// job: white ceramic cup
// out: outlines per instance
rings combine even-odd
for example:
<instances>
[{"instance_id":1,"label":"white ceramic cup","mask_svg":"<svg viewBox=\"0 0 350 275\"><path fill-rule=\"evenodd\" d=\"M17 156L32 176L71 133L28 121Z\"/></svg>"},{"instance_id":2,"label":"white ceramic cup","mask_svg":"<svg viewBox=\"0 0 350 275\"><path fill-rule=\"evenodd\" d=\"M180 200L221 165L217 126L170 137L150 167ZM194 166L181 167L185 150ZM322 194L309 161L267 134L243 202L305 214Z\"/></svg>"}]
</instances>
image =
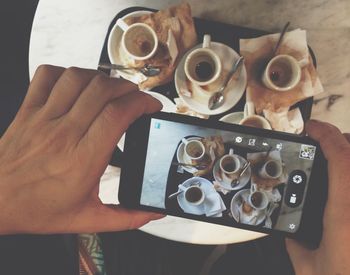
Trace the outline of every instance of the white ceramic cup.
<instances>
[{"instance_id":1,"label":"white ceramic cup","mask_svg":"<svg viewBox=\"0 0 350 275\"><path fill-rule=\"evenodd\" d=\"M185 145L184 146L184 153L186 157L187 158L192 161L197 161L201 160L204 156L205 152L205 148L203 143L199 140L188 140L184 138L183 137L182 141Z\"/></svg>"},{"instance_id":2,"label":"white ceramic cup","mask_svg":"<svg viewBox=\"0 0 350 275\"><path fill-rule=\"evenodd\" d=\"M278 91L287 91L292 89L296 87L300 81L301 77L301 68L307 64L308 62L304 60L298 61L293 57L289 55L277 55L270 60L267 65L265 69L262 77L262 81L267 88Z\"/></svg>"},{"instance_id":3,"label":"white ceramic cup","mask_svg":"<svg viewBox=\"0 0 350 275\"><path fill-rule=\"evenodd\" d=\"M282 174L283 170L281 161L275 160L267 160L260 169L259 171L259 175L263 178L268 179L275 179L279 178Z\"/></svg>"},{"instance_id":4,"label":"white ceramic cup","mask_svg":"<svg viewBox=\"0 0 350 275\"><path fill-rule=\"evenodd\" d=\"M240 161L237 155L235 155L233 149L231 148L229 152L230 153L223 156L222 156L219 162L219 166L222 173L223 178L228 178L227 180L231 177L238 172L241 167Z\"/></svg>"},{"instance_id":5,"label":"white ceramic cup","mask_svg":"<svg viewBox=\"0 0 350 275\"><path fill-rule=\"evenodd\" d=\"M202 48L195 49L186 57L184 66L184 70L187 78L192 82L200 86L208 85L212 83L218 79L222 71L222 66L220 58L210 47L211 38L209 34L204 35ZM206 65L209 65L211 72L208 77L201 78L198 72L198 68L199 64L204 64L207 63Z\"/></svg>"},{"instance_id":6,"label":"white ceramic cup","mask_svg":"<svg viewBox=\"0 0 350 275\"><path fill-rule=\"evenodd\" d=\"M121 41L121 45L125 53L130 56L134 60L145 60L151 58L155 53L158 47L158 38L155 32L149 25L142 23L135 23L131 25L127 25L123 19L118 19L116 23L123 31L123 33Z\"/></svg>"},{"instance_id":7,"label":"white ceramic cup","mask_svg":"<svg viewBox=\"0 0 350 275\"><path fill-rule=\"evenodd\" d=\"M244 118L238 123L241 125L252 127L267 129L271 130L272 129L270 123L263 117L255 114L255 107L252 101L247 101L244 108Z\"/></svg>"},{"instance_id":8,"label":"white ceramic cup","mask_svg":"<svg viewBox=\"0 0 350 275\"><path fill-rule=\"evenodd\" d=\"M181 184L179 187L180 190L184 191L184 197L187 202L193 205L199 205L203 203L205 199L205 194L201 187L196 185L186 187Z\"/></svg>"},{"instance_id":9,"label":"white ceramic cup","mask_svg":"<svg viewBox=\"0 0 350 275\"><path fill-rule=\"evenodd\" d=\"M259 191L256 184L252 184L251 187L250 191L250 195L248 197L248 202L253 208L257 210L261 210L266 209L269 203L269 200L265 192L263 191Z\"/></svg>"}]
</instances>

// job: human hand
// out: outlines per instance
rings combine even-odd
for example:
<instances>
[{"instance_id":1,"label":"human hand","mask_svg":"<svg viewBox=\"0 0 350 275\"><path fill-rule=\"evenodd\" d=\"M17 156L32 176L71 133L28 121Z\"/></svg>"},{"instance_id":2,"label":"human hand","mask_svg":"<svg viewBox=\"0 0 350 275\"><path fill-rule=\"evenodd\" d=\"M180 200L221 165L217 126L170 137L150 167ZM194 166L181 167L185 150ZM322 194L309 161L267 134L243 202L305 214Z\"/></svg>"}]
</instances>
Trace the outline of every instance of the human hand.
<instances>
[{"instance_id":1,"label":"human hand","mask_svg":"<svg viewBox=\"0 0 350 275\"><path fill-rule=\"evenodd\" d=\"M313 274L317 275L346 274L350 274L350 266L349 262L350 254L350 198L350 134L343 134L334 126L329 124L316 121L310 121L307 125L306 129L309 136L320 143L323 152L328 162L328 198L323 219L323 236L319 248L312 251L305 248L294 240L286 239L287 249L293 264L296 274L301 275L305 274L309 275Z\"/></svg>"},{"instance_id":2,"label":"human hand","mask_svg":"<svg viewBox=\"0 0 350 275\"><path fill-rule=\"evenodd\" d=\"M117 206L107 206L102 204L98 197L99 181L110 159L117 142L130 124L142 114L155 112L161 109L161 103L144 93L138 91L137 86L125 80L110 78L98 71L75 68L67 69L45 65L38 68L30 85L25 99L16 117L0 141L0 234L16 233L90 232L124 230L139 227L151 220L161 218L159 214L127 210Z\"/></svg>"}]
</instances>

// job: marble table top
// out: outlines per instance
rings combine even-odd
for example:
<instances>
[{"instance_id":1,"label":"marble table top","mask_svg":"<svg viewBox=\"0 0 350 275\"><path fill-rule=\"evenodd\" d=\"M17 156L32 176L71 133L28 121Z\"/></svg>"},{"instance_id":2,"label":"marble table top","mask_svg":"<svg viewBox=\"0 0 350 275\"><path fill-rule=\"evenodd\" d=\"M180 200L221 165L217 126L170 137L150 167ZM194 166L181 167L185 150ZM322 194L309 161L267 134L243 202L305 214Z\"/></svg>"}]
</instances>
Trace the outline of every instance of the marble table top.
<instances>
[{"instance_id":1,"label":"marble table top","mask_svg":"<svg viewBox=\"0 0 350 275\"><path fill-rule=\"evenodd\" d=\"M326 121L336 125L344 132L350 132L350 39L350 2L346 0L332 1L317 0L303 1L299 0L293 1L284 0L278 1L265 0L259 1L247 0L188 0L192 7L193 16L248 27L261 29L273 32L279 30L287 21L291 21L291 29L299 27L308 30L308 43L312 48L317 58L318 71L326 92L315 98L312 114L312 118ZM30 78L39 64L52 64L66 67L75 66L96 69L106 33L110 22L119 11L131 6L142 6L159 9L167 7L181 1L162 0L130 0L126 1L120 0L40 0L34 19L30 41L29 60ZM141 229L147 232L165 238L192 243L209 244L219 244L239 242L264 236L258 233L172 217L168 217L163 220L152 222ZM109 166L101 180L100 198L107 203L117 203L116 196L120 169Z\"/></svg>"}]
</instances>

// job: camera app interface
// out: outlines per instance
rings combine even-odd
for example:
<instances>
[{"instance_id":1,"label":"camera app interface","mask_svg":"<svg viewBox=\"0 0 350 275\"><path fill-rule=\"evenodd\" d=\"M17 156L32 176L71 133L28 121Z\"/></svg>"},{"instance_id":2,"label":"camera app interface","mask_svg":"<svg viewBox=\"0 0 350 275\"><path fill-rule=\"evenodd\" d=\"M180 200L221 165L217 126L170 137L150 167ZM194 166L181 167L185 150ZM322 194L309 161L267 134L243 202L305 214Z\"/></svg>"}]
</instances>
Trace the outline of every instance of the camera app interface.
<instances>
[{"instance_id":1,"label":"camera app interface","mask_svg":"<svg viewBox=\"0 0 350 275\"><path fill-rule=\"evenodd\" d=\"M299 225L316 148L311 145L258 137L251 135L213 129L156 119L152 119L151 124L140 202L143 205L166 209L171 213L199 215L210 221L214 219L223 219L228 226L238 223L290 232L295 232Z\"/></svg>"}]
</instances>

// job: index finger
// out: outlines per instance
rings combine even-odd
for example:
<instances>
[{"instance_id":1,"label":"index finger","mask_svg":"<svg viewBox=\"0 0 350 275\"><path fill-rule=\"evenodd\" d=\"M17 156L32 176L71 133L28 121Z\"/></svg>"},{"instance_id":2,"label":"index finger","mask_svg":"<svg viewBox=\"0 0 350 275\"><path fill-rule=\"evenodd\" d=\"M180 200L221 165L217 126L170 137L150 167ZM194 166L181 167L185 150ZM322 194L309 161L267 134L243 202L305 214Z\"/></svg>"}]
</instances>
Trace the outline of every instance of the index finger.
<instances>
[{"instance_id":1,"label":"index finger","mask_svg":"<svg viewBox=\"0 0 350 275\"><path fill-rule=\"evenodd\" d=\"M314 120L310 120L306 125L306 130L310 137L319 142L325 157L329 160L335 159L339 159L343 155L350 150L350 145L345 137L337 127L328 123L326 123Z\"/></svg>"},{"instance_id":2,"label":"index finger","mask_svg":"<svg viewBox=\"0 0 350 275\"><path fill-rule=\"evenodd\" d=\"M122 96L108 103L99 115L90 126L88 130L79 143L79 145L86 153L86 151L94 157L94 165L101 165L99 168L103 170L108 162L117 143L130 124L139 117L144 114L148 114L156 112L160 110L162 106L160 102L151 96L144 93L144 92L139 91L137 92L132 92Z\"/></svg>"}]
</instances>

